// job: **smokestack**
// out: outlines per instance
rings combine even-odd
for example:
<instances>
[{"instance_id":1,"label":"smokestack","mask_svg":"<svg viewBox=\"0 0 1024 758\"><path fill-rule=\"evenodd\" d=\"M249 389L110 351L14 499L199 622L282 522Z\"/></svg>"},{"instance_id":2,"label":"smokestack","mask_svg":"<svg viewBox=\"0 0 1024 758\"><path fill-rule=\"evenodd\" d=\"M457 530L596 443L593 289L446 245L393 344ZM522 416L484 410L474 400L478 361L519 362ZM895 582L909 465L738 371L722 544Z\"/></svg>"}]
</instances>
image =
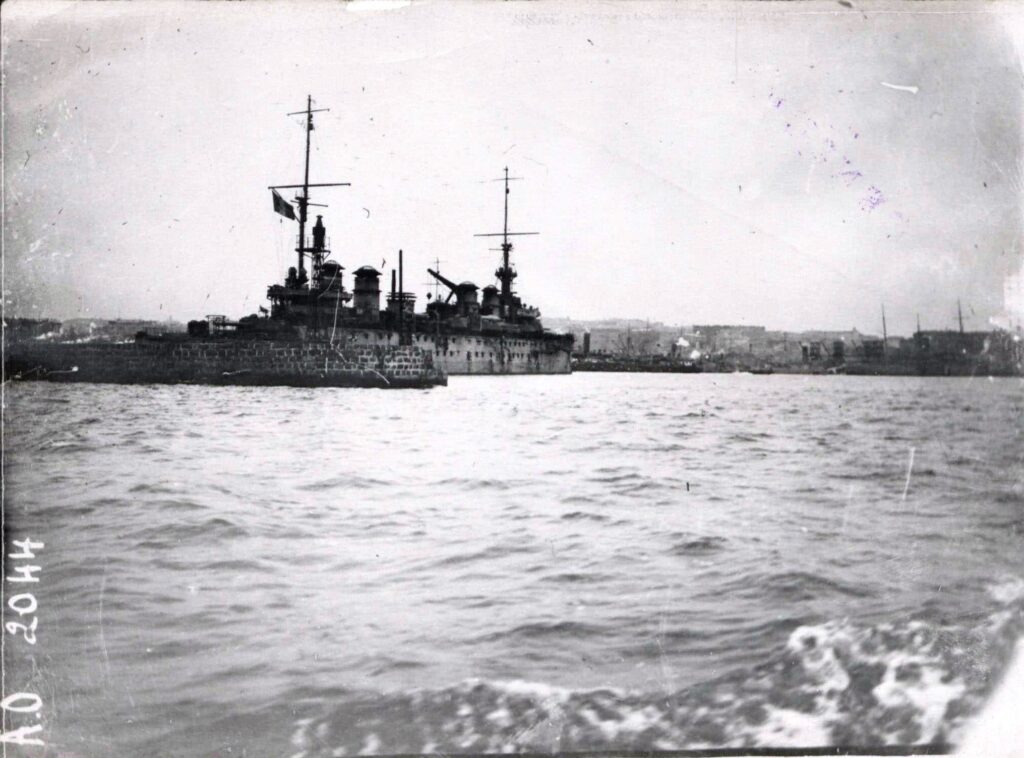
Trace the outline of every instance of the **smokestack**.
<instances>
[{"instance_id":1,"label":"smokestack","mask_svg":"<svg viewBox=\"0 0 1024 758\"><path fill-rule=\"evenodd\" d=\"M883 334L882 354L884 359L886 354L887 344L887 330L885 314L884 305L883 303L881 307Z\"/></svg>"},{"instance_id":2,"label":"smokestack","mask_svg":"<svg viewBox=\"0 0 1024 758\"><path fill-rule=\"evenodd\" d=\"M404 325L404 305L403 252L400 248L399 253L399 269L398 273L399 281L398 301L399 313L400 344L402 344L403 337L402 333Z\"/></svg>"}]
</instances>

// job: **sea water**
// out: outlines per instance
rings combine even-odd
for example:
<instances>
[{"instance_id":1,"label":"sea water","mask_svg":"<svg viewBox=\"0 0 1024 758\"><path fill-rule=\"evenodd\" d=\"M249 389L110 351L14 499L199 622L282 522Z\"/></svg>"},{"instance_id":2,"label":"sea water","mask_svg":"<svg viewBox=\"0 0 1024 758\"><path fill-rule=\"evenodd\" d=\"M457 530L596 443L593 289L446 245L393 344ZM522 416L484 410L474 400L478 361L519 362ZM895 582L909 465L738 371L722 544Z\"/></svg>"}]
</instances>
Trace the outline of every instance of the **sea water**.
<instances>
[{"instance_id":1,"label":"sea water","mask_svg":"<svg viewBox=\"0 0 1024 758\"><path fill-rule=\"evenodd\" d=\"M7 640L7 683L40 694L43 739L60 756L334 756L363 754L665 749L669 748L955 743L996 682L1024 625L1024 394L1019 380L729 375L580 374L571 376L453 377L448 387L424 391L16 384L6 385L6 536L40 541L36 645Z\"/></svg>"}]
</instances>

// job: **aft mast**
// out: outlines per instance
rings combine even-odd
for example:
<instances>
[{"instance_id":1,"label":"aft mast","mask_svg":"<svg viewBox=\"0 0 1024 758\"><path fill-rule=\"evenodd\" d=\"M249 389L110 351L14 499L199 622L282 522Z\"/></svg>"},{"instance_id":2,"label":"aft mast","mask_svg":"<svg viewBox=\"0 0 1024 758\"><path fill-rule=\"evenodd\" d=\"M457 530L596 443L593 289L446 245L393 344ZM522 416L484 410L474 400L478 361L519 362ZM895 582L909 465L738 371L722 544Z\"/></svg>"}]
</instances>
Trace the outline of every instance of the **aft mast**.
<instances>
[{"instance_id":1,"label":"aft mast","mask_svg":"<svg viewBox=\"0 0 1024 758\"><path fill-rule=\"evenodd\" d=\"M492 233L478 234L473 236L482 237L501 236L503 240L501 245L502 255L502 264L494 273L501 283L501 293L500 298L502 319L509 319L513 305L512 282L517 275L510 263L510 254L513 246L508 237L513 236L537 235L539 232L509 232L508 223L509 182L522 179L519 177L510 177L507 165L504 169L504 177L495 181L504 181L504 218L503 231L499 233Z\"/></svg>"}]
</instances>

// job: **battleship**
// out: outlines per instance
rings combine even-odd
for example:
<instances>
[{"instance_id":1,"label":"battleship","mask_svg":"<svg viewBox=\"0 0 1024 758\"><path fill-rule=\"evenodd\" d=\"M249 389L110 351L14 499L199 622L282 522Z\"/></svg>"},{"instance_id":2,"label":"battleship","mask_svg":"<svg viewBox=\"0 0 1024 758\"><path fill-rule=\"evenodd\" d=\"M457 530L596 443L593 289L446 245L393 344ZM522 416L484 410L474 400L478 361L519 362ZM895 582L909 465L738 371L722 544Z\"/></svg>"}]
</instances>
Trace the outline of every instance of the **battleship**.
<instances>
[{"instance_id":1,"label":"battleship","mask_svg":"<svg viewBox=\"0 0 1024 758\"><path fill-rule=\"evenodd\" d=\"M352 292L344 288L344 266L333 256L322 215L318 215L307 236L309 208L323 204L312 202L311 189L351 186L348 182L310 183L310 139L315 114L330 109L316 108L308 95L305 109L287 115L302 115L306 127L303 183L269 186L274 212L298 223L295 266L289 268L283 282L268 286L269 307L234 321L218 314L189 322L186 334L150 334L144 331L125 343L21 341L8 346L4 369L12 378L129 383L190 383L319 386L424 387L447 383L448 374L569 374L573 336L543 329L539 310L524 303L512 288L518 273L510 260L513 236L537 234L508 230L509 169L503 175L505 197L503 230L476 237L501 237L501 262L495 273L496 283L480 289L470 281L454 282L433 268L427 271L448 293L428 303L424 312L415 312L415 295L404 288L404 252L400 251L384 309L381 305L381 272L366 264L354 271ZM281 193L288 190L297 192L290 202Z\"/></svg>"},{"instance_id":2,"label":"battleship","mask_svg":"<svg viewBox=\"0 0 1024 758\"><path fill-rule=\"evenodd\" d=\"M404 288L404 251L398 251L398 269L393 269L385 308L381 308L381 271L367 264L354 271L351 293L344 286L344 267L330 257L323 217L318 215L309 240L298 246L297 265L289 269L284 283L269 286L267 296L272 308L263 316L249 316L234 326L242 331L296 331L306 335L330 334L330 341L351 347L413 346L426 352L444 374L570 374L573 336L544 329L539 309L526 305L513 289L518 274L511 261L512 237L538 234L508 230L510 183L508 167L499 181L504 185L504 222L502 231L474 235L478 237L500 237L501 260L494 274L496 283L480 288L470 281L455 282L431 267L426 270L447 293L430 300L422 313L415 310L416 295ZM294 199L297 209L277 192L293 186L270 186L276 213L299 222L299 239L303 241L308 201L307 187L339 185L302 185L303 193ZM206 330L223 326L210 322L191 327ZM309 274L304 266L307 255L311 262Z\"/></svg>"},{"instance_id":3,"label":"battleship","mask_svg":"<svg viewBox=\"0 0 1024 758\"><path fill-rule=\"evenodd\" d=\"M434 354L408 339L377 342L352 340L347 333L324 329L318 319L324 304L332 303L336 311L346 295L340 286L340 265L329 259L322 222L313 227L311 241L305 234L311 187L345 186L349 183L310 184L309 133L313 127L313 114L327 109L314 109L308 96L305 110L289 114L305 116L306 142L303 182L288 186L297 190L296 211L272 188L275 209L288 211L298 223L298 271L292 270L284 285L269 288L276 312L274 317L248 316L233 322L221 315L190 322L186 333L150 333L141 330L131 340L49 339L47 334L14 340L5 332L4 379L131 384L269 385L311 387L427 388L448 383L445 370L434 361ZM292 317L305 308L315 316L310 322ZM312 282L305 274L305 259L312 261Z\"/></svg>"}]
</instances>

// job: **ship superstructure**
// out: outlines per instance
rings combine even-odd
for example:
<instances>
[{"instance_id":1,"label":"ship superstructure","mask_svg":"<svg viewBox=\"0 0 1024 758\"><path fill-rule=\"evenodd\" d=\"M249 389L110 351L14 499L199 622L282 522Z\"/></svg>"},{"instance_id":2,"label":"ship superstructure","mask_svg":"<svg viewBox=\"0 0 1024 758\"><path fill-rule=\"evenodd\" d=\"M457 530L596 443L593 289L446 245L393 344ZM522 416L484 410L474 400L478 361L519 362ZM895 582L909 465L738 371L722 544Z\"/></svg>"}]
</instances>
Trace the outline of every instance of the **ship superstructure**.
<instances>
[{"instance_id":1,"label":"ship superstructure","mask_svg":"<svg viewBox=\"0 0 1024 758\"><path fill-rule=\"evenodd\" d=\"M309 206L319 205L310 200L310 188L350 186L341 182L318 184L309 183L309 133L313 128L313 114L326 109L313 109L311 98L302 114L306 121L306 158L303 184L270 186L275 212L298 222L297 265L289 269L283 283L271 285L266 293L271 305L265 316L250 315L236 323L223 322L221 326L256 333L290 333L302 339L328 339L334 344L354 346L415 346L430 353L437 368L451 374L569 373L573 336L546 331L541 324L539 310L525 304L512 288L518 275L511 261L512 237L538 234L508 230L509 182L513 180L506 167L502 179L504 190L504 222L502 231L475 235L483 238L500 237L501 262L495 272L496 283L480 288L470 281L454 282L432 268L427 269L431 276L448 290L444 299L434 298L421 313L415 310L416 296L404 288L404 252L398 251L398 269L391 271L390 291L382 308L381 270L365 264L353 272L352 292L345 289L343 266L332 255L322 215L318 215L309 238L306 233ZM284 200L278 190L297 190L294 201Z\"/></svg>"}]
</instances>

